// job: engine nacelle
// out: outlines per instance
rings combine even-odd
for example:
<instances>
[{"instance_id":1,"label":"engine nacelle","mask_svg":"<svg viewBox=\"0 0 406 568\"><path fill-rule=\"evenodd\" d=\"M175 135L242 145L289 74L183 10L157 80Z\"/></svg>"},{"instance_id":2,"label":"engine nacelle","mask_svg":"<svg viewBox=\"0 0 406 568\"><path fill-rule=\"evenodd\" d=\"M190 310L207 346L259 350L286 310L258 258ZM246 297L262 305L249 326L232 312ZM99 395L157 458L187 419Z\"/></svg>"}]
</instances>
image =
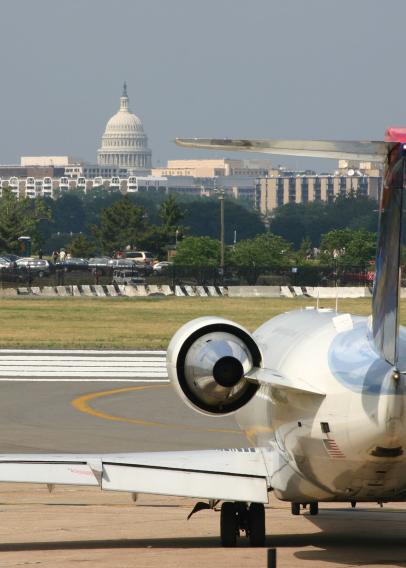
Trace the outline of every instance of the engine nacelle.
<instances>
[{"instance_id":1,"label":"engine nacelle","mask_svg":"<svg viewBox=\"0 0 406 568\"><path fill-rule=\"evenodd\" d=\"M247 330L233 322L219 317L200 317L189 322L180 328L172 338L167 350L167 365L169 378L178 393L187 405L204 414L223 415L234 412L246 404L256 393L259 386L248 381L244 376L254 368L261 365L261 353L255 341Z\"/></svg>"}]
</instances>

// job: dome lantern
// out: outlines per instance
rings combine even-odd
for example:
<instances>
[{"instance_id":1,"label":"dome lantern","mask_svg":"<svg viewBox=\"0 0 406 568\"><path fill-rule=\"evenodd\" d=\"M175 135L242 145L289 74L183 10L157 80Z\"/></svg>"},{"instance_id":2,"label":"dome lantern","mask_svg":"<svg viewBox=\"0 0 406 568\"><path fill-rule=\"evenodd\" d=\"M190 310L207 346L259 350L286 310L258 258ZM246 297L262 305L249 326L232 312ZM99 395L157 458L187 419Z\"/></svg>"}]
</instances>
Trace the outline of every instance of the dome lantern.
<instances>
[{"instance_id":1,"label":"dome lantern","mask_svg":"<svg viewBox=\"0 0 406 568\"><path fill-rule=\"evenodd\" d=\"M124 82L122 95L120 99L120 111L128 111L129 109L129 99L127 93L127 87L126 82Z\"/></svg>"}]
</instances>

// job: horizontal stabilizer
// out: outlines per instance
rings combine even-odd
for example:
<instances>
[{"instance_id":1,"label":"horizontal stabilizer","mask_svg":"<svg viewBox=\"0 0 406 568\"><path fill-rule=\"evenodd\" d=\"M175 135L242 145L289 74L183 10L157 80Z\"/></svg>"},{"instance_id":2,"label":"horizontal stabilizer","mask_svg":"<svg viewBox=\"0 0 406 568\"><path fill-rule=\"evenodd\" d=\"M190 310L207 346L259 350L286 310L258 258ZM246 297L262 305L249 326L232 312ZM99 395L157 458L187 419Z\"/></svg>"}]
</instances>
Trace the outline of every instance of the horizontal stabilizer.
<instances>
[{"instance_id":1,"label":"horizontal stabilizer","mask_svg":"<svg viewBox=\"0 0 406 568\"><path fill-rule=\"evenodd\" d=\"M211 139L193 138L189 139L177 138L176 142L179 146L195 148L223 150L230 151L244 151L265 153L281 155L312 157L318 157L338 159L348 159L372 161L384 161L387 153L387 143L382 141L348 141L304 140L246 139Z\"/></svg>"},{"instance_id":2,"label":"horizontal stabilizer","mask_svg":"<svg viewBox=\"0 0 406 568\"><path fill-rule=\"evenodd\" d=\"M321 396L325 396L325 392L320 389L314 387L302 379L298 378L288 378L273 370L261 368L255 368L245 376L249 381L265 385L286 389L298 391L304 393Z\"/></svg>"}]
</instances>

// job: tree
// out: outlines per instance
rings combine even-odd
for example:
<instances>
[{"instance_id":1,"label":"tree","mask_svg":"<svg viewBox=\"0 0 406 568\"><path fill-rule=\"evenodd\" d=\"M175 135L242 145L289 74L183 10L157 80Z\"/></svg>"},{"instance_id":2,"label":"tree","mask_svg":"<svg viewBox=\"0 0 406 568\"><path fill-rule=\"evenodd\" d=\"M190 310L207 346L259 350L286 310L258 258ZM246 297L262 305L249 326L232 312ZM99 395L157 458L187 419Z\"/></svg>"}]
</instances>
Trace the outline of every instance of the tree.
<instances>
[{"instance_id":1,"label":"tree","mask_svg":"<svg viewBox=\"0 0 406 568\"><path fill-rule=\"evenodd\" d=\"M277 209L271 222L271 228L272 232L281 236L293 243L295 248L299 248L302 241L308 237L313 246L319 246L322 235L332 230L348 228L355 229L363 228L370 231L375 231L377 226L377 205L376 201L367 197L354 193L339 195L331 203L318 201L303 204L288 204Z\"/></svg>"},{"instance_id":2,"label":"tree","mask_svg":"<svg viewBox=\"0 0 406 568\"><path fill-rule=\"evenodd\" d=\"M185 202L185 225L187 225L187 234L197 236L207 236L213 238L219 238L220 234L220 203L218 198L210 198L204 197ZM265 232L265 227L258 212L243 206L235 200L226 197L224 203L225 231L225 242L230 245L233 244L235 235L240 240L254 237Z\"/></svg>"},{"instance_id":3,"label":"tree","mask_svg":"<svg viewBox=\"0 0 406 568\"><path fill-rule=\"evenodd\" d=\"M257 236L256 238L238 242L235 247L232 259L233 264L239 268L240 275L245 276L249 284L254 284L265 267L271 267L275 268L288 265L292 259L292 249L290 244L281 237L268 232L268 234Z\"/></svg>"},{"instance_id":4,"label":"tree","mask_svg":"<svg viewBox=\"0 0 406 568\"><path fill-rule=\"evenodd\" d=\"M220 241L206 237L185 237L178 245L176 255L174 258L175 265L188 266L219 266L220 260Z\"/></svg>"},{"instance_id":5,"label":"tree","mask_svg":"<svg viewBox=\"0 0 406 568\"><path fill-rule=\"evenodd\" d=\"M144 209L133 204L129 198L125 196L111 206L101 211L99 226L93 227L93 234L99 241L103 252L107 253L111 253L115 250L122 250L126 247L137 248L147 227L147 222Z\"/></svg>"},{"instance_id":6,"label":"tree","mask_svg":"<svg viewBox=\"0 0 406 568\"><path fill-rule=\"evenodd\" d=\"M32 246L33 250L38 250L42 243L42 237L40 229L41 222L51 218L51 213L43 199L28 199L30 198L19 199L9 190L3 188L3 196L0 202L0 250L7 252L17 252L19 247L18 237L23 236L30 236L32 240Z\"/></svg>"},{"instance_id":7,"label":"tree","mask_svg":"<svg viewBox=\"0 0 406 568\"><path fill-rule=\"evenodd\" d=\"M161 231L162 242L166 244L172 244L176 243L178 239L183 238L184 230L180 223L184 216L183 208L180 207L175 197L174 196L170 196L160 204L159 211L159 216L162 226L160 227Z\"/></svg>"},{"instance_id":8,"label":"tree","mask_svg":"<svg viewBox=\"0 0 406 568\"><path fill-rule=\"evenodd\" d=\"M70 250L73 257L88 258L94 256L96 250L96 246L94 242L93 242L84 235L81 234L76 236L68 243L67 248Z\"/></svg>"},{"instance_id":9,"label":"tree","mask_svg":"<svg viewBox=\"0 0 406 568\"><path fill-rule=\"evenodd\" d=\"M376 251L376 235L373 233L364 229L355 230L347 228L331 231L322 236L320 257L322 261L327 262L335 261L339 267L350 268L365 268L374 259Z\"/></svg>"},{"instance_id":10,"label":"tree","mask_svg":"<svg viewBox=\"0 0 406 568\"><path fill-rule=\"evenodd\" d=\"M179 205L175 196L171 195L166 199L161 204L159 208L159 216L161 220L164 230L168 232L168 233L174 231L179 225L181 221L184 217L184 211Z\"/></svg>"},{"instance_id":11,"label":"tree","mask_svg":"<svg viewBox=\"0 0 406 568\"><path fill-rule=\"evenodd\" d=\"M302 241L300 246L296 254L296 258L299 263L308 261L312 256L312 245L311 241L309 237L305 237Z\"/></svg>"},{"instance_id":12,"label":"tree","mask_svg":"<svg viewBox=\"0 0 406 568\"><path fill-rule=\"evenodd\" d=\"M86 229L86 214L83 199L81 193L72 191L62 195L59 199L53 200L50 204L53 214L53 233L75 233L84 232Z\"/></svg>"}]
</instances>

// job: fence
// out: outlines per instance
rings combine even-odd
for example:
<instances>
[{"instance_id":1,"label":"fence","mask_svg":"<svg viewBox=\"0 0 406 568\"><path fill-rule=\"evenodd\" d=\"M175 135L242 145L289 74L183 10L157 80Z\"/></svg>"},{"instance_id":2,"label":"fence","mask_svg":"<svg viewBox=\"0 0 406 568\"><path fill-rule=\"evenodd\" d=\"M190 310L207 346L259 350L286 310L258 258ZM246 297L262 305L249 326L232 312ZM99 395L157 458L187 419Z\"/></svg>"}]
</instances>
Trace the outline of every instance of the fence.
<instances>
[{"instance_id":1,"label":"fence","mask_svg":"<svg viewBox=\"0 0 406 568\"><path fill-rule=\"evenodd\" d=\"M217 286L243 286L247 285L276 286L372 286L374 273L366 266L354 266L350 268L338 268L330 265L276 266L244 266L240 267L226 266L223 272L214 266L179 266L173 265L161 273L153 273L145 276L144 282L149 285L169 285L173 287L186 285ZM25 286L61 286L86 285L119 283L114 277L114 269L73 271L56 270L51 266L50 271L39 272L25 268L13 269L0 269L0 288Z\"/></svg>"}]
</instances>

